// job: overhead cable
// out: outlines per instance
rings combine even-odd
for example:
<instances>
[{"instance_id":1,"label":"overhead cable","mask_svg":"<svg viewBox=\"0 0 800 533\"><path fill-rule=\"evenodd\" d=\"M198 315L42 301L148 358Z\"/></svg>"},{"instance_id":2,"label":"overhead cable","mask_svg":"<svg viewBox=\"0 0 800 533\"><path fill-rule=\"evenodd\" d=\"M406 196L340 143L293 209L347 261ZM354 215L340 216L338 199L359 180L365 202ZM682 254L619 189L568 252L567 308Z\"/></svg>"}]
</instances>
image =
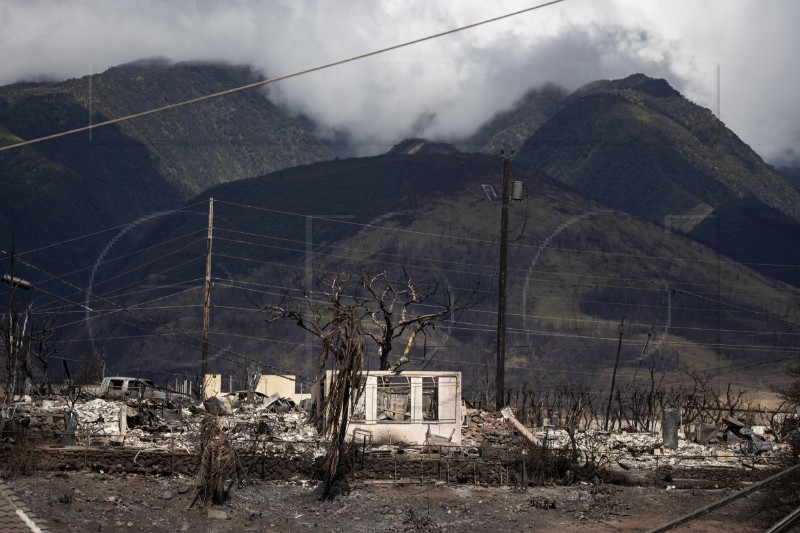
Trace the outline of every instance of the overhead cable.
<instances>
[{"instance_id":1,"label":"overhead cable","mask_svg":"<svg viewBox=\"0 0 800 533\"><path fill-rule=\"evenodd\" d=\"M484 25L499 21L565 1L563 0L553 0L548 2L496 17L396 45L365 53L345 59L306 69L289 74L248 84L211 94L175 103L133 114L66 131L0 147L0 152L103 127L155 114L239 92L316 72L392 51Z\"/></svg>"}]
</instances>

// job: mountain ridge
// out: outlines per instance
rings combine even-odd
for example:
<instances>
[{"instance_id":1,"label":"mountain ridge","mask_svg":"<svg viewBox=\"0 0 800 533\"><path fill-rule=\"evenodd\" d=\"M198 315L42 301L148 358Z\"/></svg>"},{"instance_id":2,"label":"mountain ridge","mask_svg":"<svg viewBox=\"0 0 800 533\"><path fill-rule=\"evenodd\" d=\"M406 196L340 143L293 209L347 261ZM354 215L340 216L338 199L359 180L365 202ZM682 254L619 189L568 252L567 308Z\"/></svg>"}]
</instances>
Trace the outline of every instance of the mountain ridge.
<instances>
[{"instance_id":1,"label":"mountain ridge","mask_svg":"<svg viewBox=\"0 0 800 533\"><path fill-rule=\"evenodd\" d=\"M154 225L139 247L154 250L156 245L203 231L203 198L214 196L215 243L212 261L214 285L211 336L213 345L244 354L259 354L275 368L295 368L299 375L313 376L314 368L299 328L292 324L266 324L257 312L258 304L291 296L317 274L400 268L416 279L433 279L456 294L476 290L481 303L453 324L439 324L426 342L429 350L443 351L441 366L457 360L470 385L480 379L481 359L493 351L497 240L501 204L486 191L500 182L502 166L497 156L477 154L420 154L389 153L378 156L316 163L216 186L193 200L194 210ZM736 316L727 303L794 318L800 316L794 297L798 290L763 277L751 269L720 258L714 251L692 240L572 193L559 182L521 167L514 172L532 190L528 200L514 206L509 215L514 237L509 252L509 365L548 367L544 376L519 371L510 382L522 380L562 383L566 372L578 365L601 372L604 362L596 353L611 354L616 347L616 329L621 315L627 319L623 369L633 369L651 324L669 333L659 336L660 358L673 377L686 365L699 366L712 359L720 368L762 361L772 356L771 348L754 359L733 350L714 354L715 326L725 329L730 344L744 344L750 331L765 327L778 331L775 350L780 354L786 328L757 314ZM186 293L185 281L203 279L203 242L200 238L193 247L161 264L159 252L144 256L135 263L153 263L151 277L125 281L124 286L176 287L172 296L162 293L160 305L185 310L179 319L167 313L155 315L197 332L201 321L199 281L194 292ZM137 353L136 365L155 365L167 345L159 338L137 340L127 353ZM95 324L105 339L124 336L124 327ZM194 356L192 350L170 347L173 359L189 365ZM413 349L411 370L425 361L425 347ZM233 373L238 367L223 359L213 363L212 368ZM709 313L707 297L721 297L718 313ZM107 341L116 366L122 349ZM98 282L120 275L114 270L98 273ZM757 380L764 387L776 375L764 372ZM122 270L131 269L133 260L128 257Z\"/></svg>"},{"instance_id":2,"label":"mountain ridge","mask_svg":"<svg viewBox=\"0 0 800 533\"><path fill-rule=\"evenodd\" d=\"M184 201L214 184L239 179L317 160L333 159L333 153L259 93L253 90L210 101L0 153L0 183L7 192L0 217L4 229L15 228L15 246L21 251L37 249L50 244L112 228L157 211L180 207ZM0 88L0 142L7 144L76 128L241 85L258 77L249 67L216 64L143 61L112 68L103 73L65 81L17 84ZM78 243L75 252L58 259L46 255L41 259L48 269L62 272L81 267L79 257L103 246L101 238ZM2 237L4 247L10 247L12 236L8 230Z\"/></svg>"},{"instance_id":3,"label":"mountain ridge","mask_svg":"<svg viewBox=\"0 0 800 533\"><path fill-rule=\"evenodd\" d=\"M686 217L683 229L690 229L721 203L750 195L800 221L800 193L707 110L688 101L663 80L654 80L639 73L621 80L599 81L585 86L566 99L561 109L526 141L517 156L519 162L544 171L607 204L663 224L665 216Z\"/></svg>"},{"instance_id":4,"label":"mountain ridge","mask_svg":"<svg viewBox=\"0 0 800 533\"><path fill-rule=\"evenodd\" d=\"M472 147L492 153L460 153L454 145L426 139L406 139L379 156L335 160L323 148L307 161L292 151L306 146L299 136L265 150L281 152L276 167L292 159L293 165L254 175L253 150L259 150L258 124L230 120L264 100L257 93L199 108L178 121L170 112L148 122L135 122L0 154L0 180L7 188L0 223L16 231L15 241L27 249L68 242L25 257L57 273L76 272L81 287L91 278L86 327L94 344L108 346L110 369L129 372L194 372L199 341L209 196L215 197L212 330L213 368L240 371L244 361L232 362L233 352L274 367L310 374L315 370L305 341L293 325L265 327L256 310L259 299L284 294L312 274L344 268L407 267L434 277L449 291L477 291L482 304L425 340L445 355L440 362L458 364L473 385L481 380L492 354L502 164L494 148L532 133L512 163L512 176L527 183L527 198L510 209L512 236L509 255L509 366L523 368L513 378L557 387L581 368L598 380L616 346L618 322L625 316L627 331L621 369L633 369L652 324L664 332L652 356L677 376L687 368L738 368L744 362L766 364L791 346L787 322L800 320L797 288L733 262L708 247L709 220L746 220L748 213L781 223L779 248L796 237L792 196L753 152L706 111L685 100L664 81L636 75L624 80L599 81L570 96L536 93L520 102L522 119L510 112L489 123ZM163 101L139 98L113 103L114 88L187 97L253 75L247 69L158 63L121 66L102 77L84 79L20 89L0 88L0 143L86 123L91 100L95 120ZM69 339L67 356L77 358L88 333L76 330ZM184 183L177 177L204 165L207 182ZM162 327L135 315L114 321L122 313L109 302L143 313ZM752 334L771 333L757 353L748 353ZM209 144L177 141L188 132L202 132ZM776 378L773 372L748 376L766 387ZM414 364L421 366L429 355L424 346L414 348ZM264 103L252 121L281 112ZM51 293L57 280L35 277L35 283ZM292 132L306 131L284 116L282 124ZM203 76L210 78L205 88L185 88ZM150 75L149 90L140 89L142 72ZM749 244L745 239L727 253L731 257ZM167 337L180 337L190 346L169 344ZM754 313L735 315L735 307L752 309ZM722 333L728 337L730 349L719 345ZM537 114L542 96L549 111ZM529 369L547 368L546 376Z\"/></svg>"}]
</instances>

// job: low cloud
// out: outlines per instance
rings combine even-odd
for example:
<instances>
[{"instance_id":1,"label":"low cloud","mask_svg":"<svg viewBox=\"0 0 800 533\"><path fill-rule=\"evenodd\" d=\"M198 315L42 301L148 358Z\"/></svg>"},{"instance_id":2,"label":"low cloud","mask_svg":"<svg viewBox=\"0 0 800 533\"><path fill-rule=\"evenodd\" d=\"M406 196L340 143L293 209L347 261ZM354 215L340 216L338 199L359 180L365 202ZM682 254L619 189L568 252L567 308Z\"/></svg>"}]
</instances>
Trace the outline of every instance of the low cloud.
<instances>
[{"instance_id":1,"label":"low cloud","mask_svg":"<svg viewBox=\"0 0 800 533\"><path fill-rule=\"evenodd\" d=\"M798 85L794 43L799 39L791 26L800 18L800 4L791 0L718 2L711 0L616 1L568 0L516 17L269 86L268 97L295 113L306 115L319 126L321 134L348 139L360 155L380 153L407 136L424 136L445 140L465 136L498 111L509 107L529 89L552 81L572 91L588 81L622 77L638 72L666 79L692 101L721 113L722 121L767 159L779 164L796 155L800 113L793 104ZM209 60L250 64L271 78L393 45L535 5L516 1L493 3L477 0L382 2L370 0L317 1L162 1L66 2L33 0L0 4L0 45L5 52L0 85L26 79L79 77L140 58L163 56L174 61Z\"/></svg>"}]
</instances>

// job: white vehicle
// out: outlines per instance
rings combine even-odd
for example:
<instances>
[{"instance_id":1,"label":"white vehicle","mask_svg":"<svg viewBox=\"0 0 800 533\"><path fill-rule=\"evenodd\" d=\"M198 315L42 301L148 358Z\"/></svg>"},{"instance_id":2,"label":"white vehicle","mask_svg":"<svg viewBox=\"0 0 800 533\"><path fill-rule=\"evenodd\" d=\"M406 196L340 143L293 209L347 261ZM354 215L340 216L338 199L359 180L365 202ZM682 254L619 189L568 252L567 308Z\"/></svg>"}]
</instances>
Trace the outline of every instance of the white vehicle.
<instances>
[{"instance_id":1,"label":"white vehicle","mask_svg":"<svg viewBox=\"0 0 800 533\"><path fill-rule=\"evenodd\" d=\"M153 381L147 379L130 377L107 377L98 385L91 385L83 388L84 392L102 398L123 400L132 399L167 399L167 392L157 387Z\"/></svg>"}]
</instances>

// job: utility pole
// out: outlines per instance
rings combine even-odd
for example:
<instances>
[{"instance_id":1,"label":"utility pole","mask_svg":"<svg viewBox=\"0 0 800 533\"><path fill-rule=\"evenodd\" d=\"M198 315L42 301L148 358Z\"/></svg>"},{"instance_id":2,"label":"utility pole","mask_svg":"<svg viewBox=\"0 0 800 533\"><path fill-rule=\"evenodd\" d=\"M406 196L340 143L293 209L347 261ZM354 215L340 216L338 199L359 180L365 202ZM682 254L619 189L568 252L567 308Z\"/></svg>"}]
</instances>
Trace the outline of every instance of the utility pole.
<instances>
[{"instance_id":1,"label":"utility pole","mask_svg":"<svg viewBox=\"0 0 800 533\"><path fill-rule=\"evenodd\" d=\"M211 296L211 264L212 242L213 216L213 198L209 198L208 234L207 239L206 269L205 280L204 303L203 326L202 349L201 378L201 388L199 392L202 398L205 392L206 375L208 368L208 348L209 326L209 320Z\"/></svg>"},{"instance_id":2,"label":"utility pole","mask_svg":"<svg viewBox=\"0 0 800 533\"><path fill-rule=\"evenodd\" d=\"M612 403L615 385L616 375L619 362L622 343L624 330L624 316L620 322L618 331L619 333L619 340L617 353L613 371L609 396L605 414L604 431L608 431Z\"/></svg>"},{"instance_id":3,"label":"utility pole","mask_svg":"<svg viewBox=\"0 0 800 533\"><path fill-rule=\"evenodd\" d=\"M499 281L497 340L496 389L496 409L500 410L504 407L505 387L504 383L505 367L506 290L508 243L508 218L511 183L510 182L510 164L515 154L512 150L511 157L505 157L504 151L500 151L503 158L502 206L501 215L500 257L499 262Z\"/></svg>"}]
</instances>

